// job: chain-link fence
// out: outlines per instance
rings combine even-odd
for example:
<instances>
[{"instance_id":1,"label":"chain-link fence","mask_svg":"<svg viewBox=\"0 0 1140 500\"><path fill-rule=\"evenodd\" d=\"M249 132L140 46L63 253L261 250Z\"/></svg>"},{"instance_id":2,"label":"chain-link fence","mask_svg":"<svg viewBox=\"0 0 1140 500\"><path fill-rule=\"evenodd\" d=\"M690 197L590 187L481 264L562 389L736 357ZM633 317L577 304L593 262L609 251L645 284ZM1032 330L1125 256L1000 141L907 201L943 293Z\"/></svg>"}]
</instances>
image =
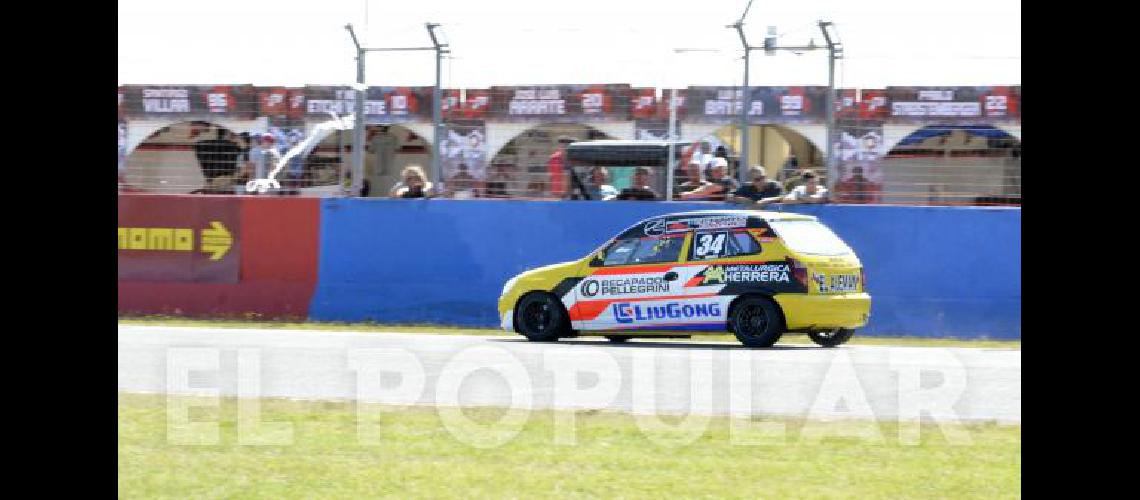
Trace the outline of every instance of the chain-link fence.
<instances>
[{"instance_id":1,"label":"chain-link fence","mask_svg":"<svg viewBox=\"0 0 1140 500\"><path fill-rule=\"evenodd\" d=\"M830 167L825 157L828 128L823 110L827 87L758 87L749 89L749 158L740 159L742 136L738 118L744 104L740 90L732 87L692 87L677 90L677 109L666 106L671 90L613 84L445 89L443 134L437 147L431 130L431 87L371 87L367 93L363 192L351 192L353 131L326 125L352 112L353 91L331 87L173 86L132 85L120 89L119 146L119 191L179 194L253 194L246 188L251 180L273 178L280 187L265 194L299 196L332 196L550 199L615 198L622 190L650 186L655 199L665 199L665 168L641 171L618 160L602 169L579 168L565 159L566 144L602 139L663 140L671 136L685 144L678 153L673 193L676 199L717 200L751 181L751 172L740 175L741 167L763 166L784 197L805 183L804 173L814 174L828 201L842 203L977 205L1020 204L1020 87L949 87L932 90L904 87L875 91L838 90ZM704 189L705 196L682 196L719 182L724 188ZM440 172L431 172L432 154L441 154Z\"/></svg>"}]
</instances>

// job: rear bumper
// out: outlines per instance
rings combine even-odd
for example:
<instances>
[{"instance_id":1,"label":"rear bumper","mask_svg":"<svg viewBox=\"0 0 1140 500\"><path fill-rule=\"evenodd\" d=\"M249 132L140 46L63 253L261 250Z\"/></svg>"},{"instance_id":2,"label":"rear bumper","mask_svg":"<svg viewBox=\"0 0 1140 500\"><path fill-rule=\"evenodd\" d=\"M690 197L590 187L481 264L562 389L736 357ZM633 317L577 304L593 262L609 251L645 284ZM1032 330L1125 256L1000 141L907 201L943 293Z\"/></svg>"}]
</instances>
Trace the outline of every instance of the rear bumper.
<instances>
[{"instance_id":1,"label":"rear bumper","mask_svg":"<svg viewBox=\"0 0 1140 500\"><path fill-rule=\"evenodd\" d=\"M866 325L869 318L871 299L867 293L850 293L846 294L822 294L818 295L800 294L780 294L773 297L783 311L788 329L833 328L858 328Z\"/></svg>"}]
</instances>

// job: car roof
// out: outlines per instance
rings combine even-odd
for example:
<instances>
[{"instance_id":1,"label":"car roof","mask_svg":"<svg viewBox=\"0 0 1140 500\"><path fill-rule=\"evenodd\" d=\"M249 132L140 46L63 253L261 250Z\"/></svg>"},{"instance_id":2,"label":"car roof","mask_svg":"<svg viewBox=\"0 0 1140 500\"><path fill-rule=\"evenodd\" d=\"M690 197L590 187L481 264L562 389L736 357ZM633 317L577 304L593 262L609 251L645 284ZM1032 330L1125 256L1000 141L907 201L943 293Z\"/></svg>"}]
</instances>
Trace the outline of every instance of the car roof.
<instances>
[{"instance_id":1,"label":"car roof","mask_svg":"<svg viewBox=\"0 0 1140 500\"><path fill-rule=\"evenodd\" d=\"M777 220L818 220L815 216L803 214L787 212L764 211L735 209L722 209L720 210L704 210L680 212L671 213L647 218L647 220L663 217L689 217L712 216L739 216L759 218L766 221Z\"/></svg>"}]
</instances>

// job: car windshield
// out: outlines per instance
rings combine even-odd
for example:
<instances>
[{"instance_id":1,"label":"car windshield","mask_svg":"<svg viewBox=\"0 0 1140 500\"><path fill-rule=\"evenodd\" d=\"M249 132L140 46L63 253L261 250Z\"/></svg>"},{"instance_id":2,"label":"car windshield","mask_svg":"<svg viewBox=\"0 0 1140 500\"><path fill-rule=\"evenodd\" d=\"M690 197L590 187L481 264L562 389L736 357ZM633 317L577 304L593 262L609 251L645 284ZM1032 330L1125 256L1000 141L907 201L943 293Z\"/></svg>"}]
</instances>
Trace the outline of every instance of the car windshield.
<instances>
[{"instance_id":1,"label":"car windshield","mask_svg":"<svg viewBox=\"0 0 1140 500\"><path fill-rule=\"evenodd\" d=\"M845 255L853 253L852 249L828 228L817 221L811 220L771 220L768 224L784 242L790 250L807 254L820 255Z\"/></svg>"}]
</instances>

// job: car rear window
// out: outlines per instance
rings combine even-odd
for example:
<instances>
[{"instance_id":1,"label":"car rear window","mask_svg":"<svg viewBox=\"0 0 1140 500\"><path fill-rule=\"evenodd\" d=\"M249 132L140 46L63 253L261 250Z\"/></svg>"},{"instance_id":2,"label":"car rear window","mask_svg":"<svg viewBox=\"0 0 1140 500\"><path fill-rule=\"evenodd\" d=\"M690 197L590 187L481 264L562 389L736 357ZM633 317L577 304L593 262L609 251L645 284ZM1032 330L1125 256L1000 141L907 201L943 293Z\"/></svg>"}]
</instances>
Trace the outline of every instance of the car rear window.
<instances>
[{"instance_id":1,"label":"car rear window","mask_svg":"<svg viewBox=\"0 0 1140 500\"><path fill-rule=\"evenodd\" d=\"M819 255L845 255L854 253L851 248L826 226L814 220L772 220L767 223L785 243L789 250L806 254Z\"/></svg>"}]
</instances>

